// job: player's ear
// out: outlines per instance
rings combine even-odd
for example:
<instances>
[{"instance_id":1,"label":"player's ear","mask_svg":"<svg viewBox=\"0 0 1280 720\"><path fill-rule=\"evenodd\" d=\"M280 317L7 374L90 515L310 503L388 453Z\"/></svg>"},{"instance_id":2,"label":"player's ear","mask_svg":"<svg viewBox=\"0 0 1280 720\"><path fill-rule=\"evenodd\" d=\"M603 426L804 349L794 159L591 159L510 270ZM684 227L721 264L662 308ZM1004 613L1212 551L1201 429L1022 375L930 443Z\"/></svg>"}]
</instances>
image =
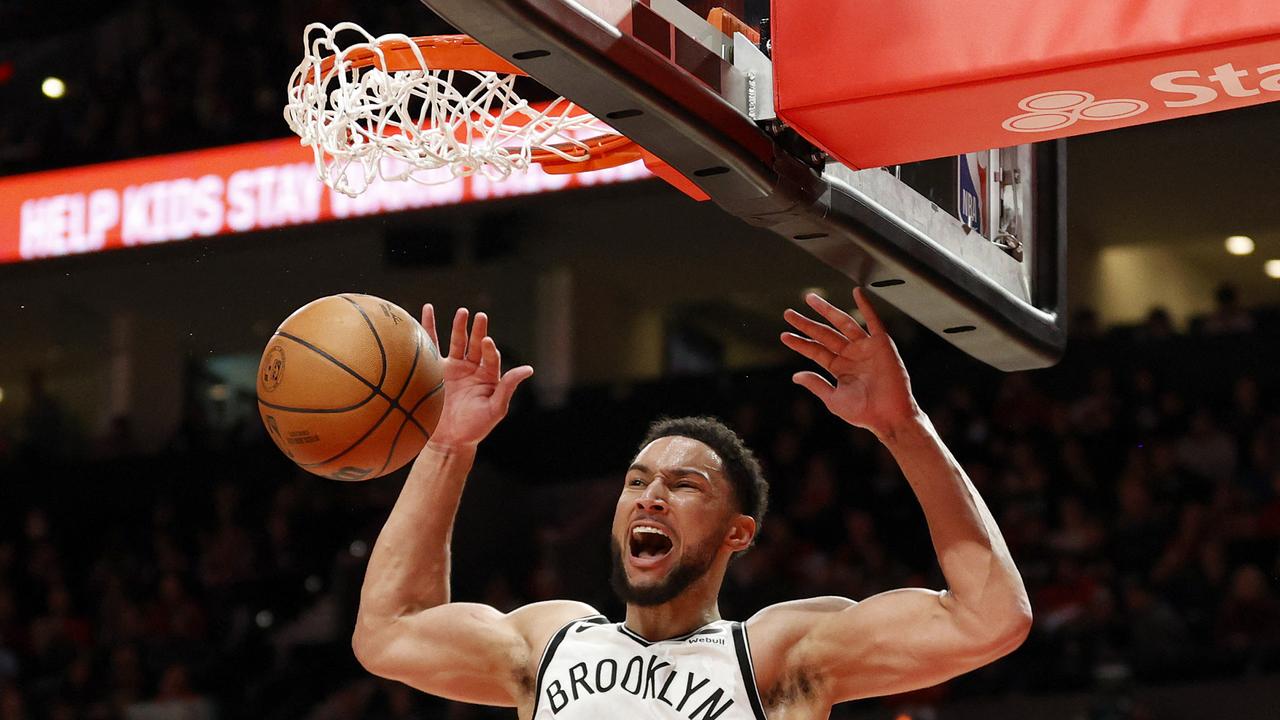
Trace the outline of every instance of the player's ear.
<instances>
[{"instance_id":1,"label":"player's ear","mask_svg":"<svg viewBox=\"0 0 1280 720\"><path fill-rule=\"evenodd\" d=\"M731 523L726 542L734 553L747 549L751 545L755 535L757 527L755 519L745 514L738 514Z\"/></svg>"}]
</instances>

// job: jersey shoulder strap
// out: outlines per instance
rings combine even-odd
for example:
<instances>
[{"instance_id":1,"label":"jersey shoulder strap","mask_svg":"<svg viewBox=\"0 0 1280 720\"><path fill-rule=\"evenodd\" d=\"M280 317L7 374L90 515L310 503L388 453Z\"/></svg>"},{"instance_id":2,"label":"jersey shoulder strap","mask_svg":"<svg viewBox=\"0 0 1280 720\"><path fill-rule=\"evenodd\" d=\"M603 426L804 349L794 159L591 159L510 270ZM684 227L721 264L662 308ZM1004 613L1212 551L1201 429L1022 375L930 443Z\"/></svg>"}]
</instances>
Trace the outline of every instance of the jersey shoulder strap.
<instances>
[{"instance_id":1,"label":"jersey shoulder strap","mask_svg":"<svg viewBox=\"0 0 1280 720\"><path fill-rule=\"evenodd\" d=\"M730 630L741 676L752 712L756 720L766 720L762 702L756 682L753 663L751 659L750 648L745 626L742 622L734 621L731 625Z\"/></svg>"},{"instance_id":2,"label":"jersey shoulder strap","mask_svg":"<svg viewBox=\"0 0 1280 720\"><path fill-rule=\"evenodd\" d=\"M579 625L604 625L610 622L602 615L597 614L572 620L560 628L548 642L541 656L536 677L535 694L535 700L533 708L533 715L536 716L543 689L545 672L552 660L557 649L571 629Z\"/></svg>"}]
</instances>

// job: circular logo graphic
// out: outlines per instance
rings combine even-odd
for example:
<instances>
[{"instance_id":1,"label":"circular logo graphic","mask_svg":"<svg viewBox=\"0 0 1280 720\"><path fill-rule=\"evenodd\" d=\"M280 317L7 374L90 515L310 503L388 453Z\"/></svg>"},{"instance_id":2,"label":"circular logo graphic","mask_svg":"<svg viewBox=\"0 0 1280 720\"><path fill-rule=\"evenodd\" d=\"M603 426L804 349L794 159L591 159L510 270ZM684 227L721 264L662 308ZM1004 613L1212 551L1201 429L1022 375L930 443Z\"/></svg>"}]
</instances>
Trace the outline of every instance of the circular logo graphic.
<instances>
[{"instance_id":1,"label":"circular logo graphic","mask_svg":"<svg viewBox=\"0 0 1280 720\"><path fill-rule=\"evenodd\" d=\"M1079 91L1056 91L1027 97L1019 103L1019 107L1028 111L1039 111L1066 110L1073 109L1093 102L1096 98L1090 93Z\"/></svg>"},{"instance_id":2,"label":"circular logo graphic","mask_svg":"<svg viewBox=\"0 0 1280 720\"><path fill-rule=\"evenodd\" d=\"M270 392L277 388L281 382L285 365L285 354L282 346L274 345L269 349L261 367L260 383L264 391Z\"/></svg>"},{"instance_id":3,"label":"circular logo graphic","mask_svg":"<svg viewBox=\"0 0 1280 720\"><path fill-rule=\"evenodd\" d=\"M1119 99L1097 100L1092 93L1074 90L1062 90L1037 94L1022 99L1018 104L1019 108L1027 112L1006 119L1001 125L1008 131L1028 133L1052 131L1069 126L1081 120L1105 121L1132 117L1146 111L1149 107L1146 102L1134 99Z\"/></svg>"},{"instance_id":4,"label":"circular logo graphic","mask_svg":"<svg viewBox=\"0 0 1280 720\"><path fill-rule=\"evenodd\" d=\"M1005 124L1006 129L1021 132L1042 132L1068 126L1076 122L1076 118L1070 113L1057 111L1051 112L1037 111L1018 116L1007 120Z\"/></svg>"},{"instance_id":5,"label":"circular logo graphic","mask_svg":"<svg viewBox=\"0 0 1280 720\"><path fill-rule=\"evenodd\" d=\"M1080 114L1084 119L1097 120L1117 119L1134 116L1146 110L1147 106L1145 102L1129 99L1117 99L1096 102L1081 109Z\"/></svg>"}]
</instances>

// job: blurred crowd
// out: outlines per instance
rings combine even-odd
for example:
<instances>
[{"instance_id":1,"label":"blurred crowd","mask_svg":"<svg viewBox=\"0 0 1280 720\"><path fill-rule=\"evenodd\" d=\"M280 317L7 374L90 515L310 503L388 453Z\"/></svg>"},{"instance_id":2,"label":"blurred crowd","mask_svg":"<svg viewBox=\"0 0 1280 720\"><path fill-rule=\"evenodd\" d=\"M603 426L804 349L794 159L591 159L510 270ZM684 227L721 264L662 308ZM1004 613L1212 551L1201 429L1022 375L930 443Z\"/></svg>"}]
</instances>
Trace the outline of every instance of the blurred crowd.
<instances>
[{"instance_id":1,"label":"blurred crowd","mask_svg":"<svg viewBox=\"0 0 1280 720\"><path fill-rule=\"evenodd\" d=\"M90 18L48 17L24 37L0 42L11 65L0 76L0 94L10 111L0 115L0 175L128 158L289 135L282 116L285 84L302 56L302 31L309 22L356 21L375 35L392 32L420 35L448 32L447 26L415 0L363 3L340 0L291 0L267 5L249 0L225 0L214 3L174 3L157 0L131 0L76 14ZM66 96L54 102L39 95L40 80L51 74L66 82ZM49 5L49 13L59 12L57 3Z\"/></svg>"},{"instance_id":2,"label":"blurred crowd","mask_svg":"<svg viewBox=\"0 0 1280 720\"><path fill-rule=\"evenodd\" d=\"M995 514L1029 589L1036 618L1032 636L1012 657L921 694L922 702L1015 692L1028 694L1231 678L1280 671L1280 417L1276 368L1279 332L1249 323L1205 319L1200 334L1155 336L1140 328L1093 337L1086 321L1063 362L1049 370L1001 375L924 343L903 347L917 396ZM165 455L63 465L27 446L4 461L0 533L0 720L95 718L509 718L509 712L455 706L367 676L351 658L349 640L363 567L400 482L336 483L299 472L262 438L232 451L186 446ZM621 608L607 589L606 533L625 465L645 423L659 412L709 411L726 418L760 454L772 485L772 506L757 547L732 563L720 605L726 617L745 618L765 604L823 593L858 598L902 586L945 587L919 506L891 458L869 433L844 427L787 380L790 368L771 371L583 391L559 412L520 405L485 447L465 497L455 541L455 597L508 609L535 600L564 596L589 601L616 618ZM579 456L579 477L566 476L554 449L583 435L603 452ZM618 421L601 429L605 412Z\"/></svg>"}]
</instances>

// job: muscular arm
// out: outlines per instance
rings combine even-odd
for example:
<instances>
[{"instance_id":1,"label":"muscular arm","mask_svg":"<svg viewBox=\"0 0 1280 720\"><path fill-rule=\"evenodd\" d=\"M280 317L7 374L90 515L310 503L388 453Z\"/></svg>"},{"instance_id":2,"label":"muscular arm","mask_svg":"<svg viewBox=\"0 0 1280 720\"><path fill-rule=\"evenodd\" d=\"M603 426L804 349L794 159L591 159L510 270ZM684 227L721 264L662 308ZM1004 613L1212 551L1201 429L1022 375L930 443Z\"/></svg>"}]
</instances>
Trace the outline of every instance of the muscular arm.
<instances>
[{"instance_id":1,"label":"muscular arm","mask_svg":"<svg viewBox=\"0 0 1280 720\"><path fill-rule=\"evenodd\" d=\"M446 374L446 401L436 435L417 458L392 511L375 544L366 573L352 643L357 659L371 672L447 698L490 705L517 706L532 698L536 656L555 629L571 619L595 613L588 605L562 601L533 604L506 615L486 605L451 602L449 583L452 527L466 479L475 460L477 444L505 414L511 391L530 371L500 376L497 348L487 336L484 315L477 316L471 340L476 353L467 353L466 315L461 311L455 322Z\"/></svg>"},{"instance_id":2,"label":"muscular arm","mask_svg":"<svg viewBox=\"0 0 1280 720\"><path fill-rule=\"evenodd\" d=\"M1023 583L989 509L925 416L919 415L883 439L902 469L922 507L941 569L948 585L946 590L903 589L875 596L832 617L818 627L862 653L842 652L844 673L834 675L833 691L840 700L930 686L995 660L1020 646L1031 626L1031 610ZM825 641L816 632L807 645L819 656L830 655L835 648L821 647Z\"/></svg>"},{"instance_id":3,"label":"muscular arm","mask_svg":"<svg viewBox=\"0 0 1280 720\"><path fill-rule=\"evenodd\" d=\"M397 501L374 546L361 592L360 611L356 629L357 637L367 626L449 603L450 545L454 520L466 478L475 460L475 446L442 446L429 442L413 465Z\"/></svg>"},{"instance_id":4,"label":"muscular arm","mask_svg":"<svg viewBox=\"0 0 1280 720\"><path fill-rule=\"evenodd\" d=\"M414 465L393 510L374 546L362 590L353 644L358 659L373 673L407 683L424 691L449 698L490 705L513 706L532 693L537 639L549 637L556 627L573 618L593 614L590 606L568 602L539 603L507 614L477 603L450 603L449 577L452 527L466 477L474 461L475 447L444 447L428 444Z\"/></svg>"},{"instance_id":5,"label":"muscular arm","mask_svg":"<svg viewBox=\"0 0 1280 720\"><path fill-rule=\"evenodd\" d=\"M988 640L1006 652L1020 644L1030 626L1031 611L1024 585L1001 533L988 508L968 477L939 437L928 418L921 413L882 439L897 461L921 505L948 589L938 596L939 603L950 610L969 635Z\"/></svg>"},{"instance_id":6,"label":"muscular arm","mask_svg":"<svg viewBox=\"0 0 1280 720\"><path fill-rule=\"evenodd\" d=\"M895 349L869 305L859 295L858 303L867 319L868 333L848 316L818 301L810 301L842 334L812 321L792 320L793 324L813 336L815 340L787 339L787 345L822 363L836 376L840 384L834 388L813 374L796 380L815 392L833 412L855 425L871 429L895 457L923 509L948 590L909 588L882 593L860 602L828 598L784 604L764 611L751 621L780 660L766 665L771 681L783 687L796 678L807 678L817 694L832 703L930 686L983 665L1015 649L1024 640L1031 624L1031 611L1023 583L1000 532L981 497L911 397L909 382Z\"/></svg>"}]
</instances>

